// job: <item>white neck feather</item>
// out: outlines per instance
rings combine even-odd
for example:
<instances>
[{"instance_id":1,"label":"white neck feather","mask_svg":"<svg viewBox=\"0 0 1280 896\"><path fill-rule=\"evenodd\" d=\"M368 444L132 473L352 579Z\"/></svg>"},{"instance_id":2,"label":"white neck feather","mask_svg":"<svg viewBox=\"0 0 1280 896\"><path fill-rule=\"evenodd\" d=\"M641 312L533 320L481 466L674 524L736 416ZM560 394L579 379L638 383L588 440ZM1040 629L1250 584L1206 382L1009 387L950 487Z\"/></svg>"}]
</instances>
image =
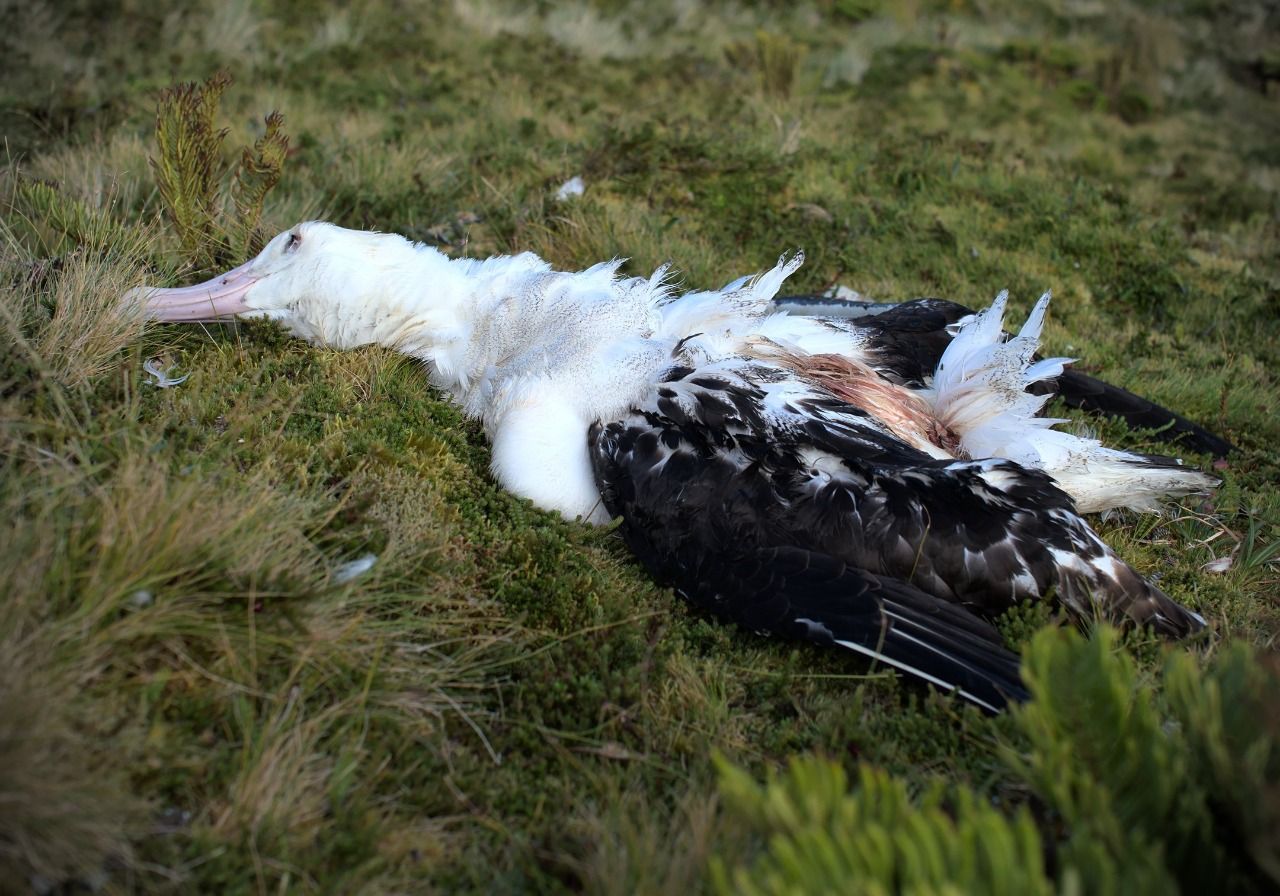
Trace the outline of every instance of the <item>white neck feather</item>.
<instances>
[{"instance_id":1,"label":"white neck feather","mask_svg":"<svg viewBox=\"0 0 1280 896\"><path fill-rule=\"evenodd\" d=\"M507 488L563 515L606 522L587 455L587 430L594 420L618 414L639 397L656 372L668 364L673 341L656 333L660 319L657 308L665 293L658 276L649 280L618 279L616 261L575 273L555 272L533 253L482 260L449 259L433 248L404 244L409 251L378 259L376 291L357 302L344 303L308 317L317 322L317 332L299 334L342 348L371 343L381 344L427 362L432 384L450 393L470 417L482 420L493 443L493 472Z\"/></svg>"},{"instance_id":2,"label":"white neck feather","mask_svg":"<svg viewBox=\"0 0 1280 896\"><path fill-rule=\"evenodd\" d=\"M399 240L378 250L358 280L372 286L357 300L309 310L317 329L298 334L342 348L376 342L427 362L433 384L451 394L471 417L482 420L493 443L493 471L505 487L547 509L597 522L605 522L587 451L587 431L595 420L614 418L636 402L670 363L675 345L690 336L716 357L735 351L740 340L759 332L784 341L818 335L814 322L773 314L772 295L801 259L787 260L749 283L741 280L718 292L686 294L673 302L663 282L665 268L647 279L617 277L618 260L573 273L556 272L532 253L483 260L451 260L432 248Z\"/></svg>"}]
</instances>

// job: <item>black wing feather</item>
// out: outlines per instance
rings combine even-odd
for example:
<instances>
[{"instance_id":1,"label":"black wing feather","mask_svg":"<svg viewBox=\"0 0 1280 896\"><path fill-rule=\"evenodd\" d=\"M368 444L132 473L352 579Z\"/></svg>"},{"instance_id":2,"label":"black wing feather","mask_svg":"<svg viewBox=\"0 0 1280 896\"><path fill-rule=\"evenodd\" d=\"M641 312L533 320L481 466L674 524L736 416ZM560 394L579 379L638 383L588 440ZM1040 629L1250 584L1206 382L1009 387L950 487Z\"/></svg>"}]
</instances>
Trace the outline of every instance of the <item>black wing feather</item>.
<instances>
[{"instance_id":1,"label":"black wing feather","mask_svg":"<svg viewBox=\"0 0 1280 896\"><path fill-rule=\"evenodd\" d=\"M896 668L959 694L990 712L1002 709L1009 700L1024 700L1029 696L1019 677L1019 658L1004 647L993 627L958 608L899 581L871 575L829 555L798 548L783 547L732 554L703 555L692 568L682 568L680 579L692 587L680 589L691 602L749 629L830 646L841 646L879 659Z\"/></svg>"},{"instance_id":2,"label":"black wing feather","mask_svg":"<svg viewBox=\"0 0 1280 896\"><path fill-rule=\"evenodd\" d=\"M1191 450L1221 458L1236 450L1233 444L1184 417L1122 388L1095 378L1069 367L1057 380L1043 384L1047 391L1054 391L1069 406L1093 413L1121 418L1131 429L1153 429L1156 439L1184 446Z\"/></svg>"}]
</instances>

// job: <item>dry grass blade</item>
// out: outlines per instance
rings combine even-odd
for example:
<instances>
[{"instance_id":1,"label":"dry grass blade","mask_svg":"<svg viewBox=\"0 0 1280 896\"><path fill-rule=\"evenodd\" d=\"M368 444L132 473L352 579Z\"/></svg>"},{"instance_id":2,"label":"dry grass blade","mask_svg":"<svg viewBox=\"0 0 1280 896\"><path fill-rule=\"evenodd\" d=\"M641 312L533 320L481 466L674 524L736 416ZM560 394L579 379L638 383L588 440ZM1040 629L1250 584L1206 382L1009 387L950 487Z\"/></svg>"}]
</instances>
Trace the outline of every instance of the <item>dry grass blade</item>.
<instances>
[{"instance_id":1,"label":"dry grass blade","mask_svg":"<svg viewBox=\"0 0 1280 896\"><path fill-rule=\"evenodd\" d=\"M228 835L247 835L255 841L272 836L300 839L314 834L326 812L326 785L333 771L335 757L326 754L322 743L328 733L353 708L344 704L308 716L299 704L302 700L301 689L296 685L289 689L284 705L246 733L240 770L226 795L225 802L214 810L213 831Z\"/></svg>"},{"instance_id":2,"label":"dry grass blade","mask_svg":"<svg viewBox=\"0 0 1280 896\"><path fill-rule=\"evenodd\" d=\"M569 829L582 848L574 854L556 857L571 867L582 881L584 891L595 894L648 894L698 892L716 840L719 803L714 793L691 789L671 806L662 805L660 812L642 794L619 790L617 782L601 781L602 797L577 809Z\"/></svg>"},{"instance_id":3,"label":"dry grass blade","mask_svg":"<svg viewBox=\"0 0 1280 896\"><path fill-rule=\"evenodd\" d=\"M145 327L140 307L121 307L120 296L142 282L149 235L145 230L135 230L127 236L104 219L78 226L78 246L65 254L51 258L34 256L23 249L20 238L7 222L0 226L0 340L29 365L74 390L87 386L108 372L126 347L137 342Z\"/></svg>"},{"instance_id":4,"label":"dry grass blade","mask_svg":"<svg viewBox=\"0 0 1280 896\"><path fill-rule=\"evenodd\" d=\"M23 881L100 878L106 861L122 867L132 862L130 838L136 834L143 817L144 802L132 793L125 778L95 742L84 737L76 686L65 663L45 637L25 635L8 614L0 612L0 877L6 889Z\"/></svg>"},{"instance_id":5,"label":"dry grass blade","mask_svg":"<svg viewBox=\"0 0 1280 896\"><path fill-rule=\"evenodd\" d=\"M141 266L108 262L79 250L65 259L51 290L43 293L54 307L35 344L36 350L52 372L68 386L79 387L94 381L110 370L124 349L137 341L144 329L140 307L121 308L120 296L143 280Z\"/></svg>"}]
</instances>

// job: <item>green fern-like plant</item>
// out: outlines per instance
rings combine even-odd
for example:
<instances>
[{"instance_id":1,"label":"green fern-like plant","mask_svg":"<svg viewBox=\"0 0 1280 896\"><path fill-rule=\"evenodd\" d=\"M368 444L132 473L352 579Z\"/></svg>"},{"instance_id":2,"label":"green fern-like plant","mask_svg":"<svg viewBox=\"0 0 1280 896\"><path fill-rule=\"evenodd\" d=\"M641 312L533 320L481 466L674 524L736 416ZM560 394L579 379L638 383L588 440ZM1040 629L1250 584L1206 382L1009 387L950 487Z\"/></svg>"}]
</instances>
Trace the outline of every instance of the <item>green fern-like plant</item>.
<instances>
[{"instance_id":1,"label":"green fern-like plant","mask_svg":"<svg viewBox=\"0 0 1280 896\"><path fill-rule=\"evenodd\" d=\"M1165 670L1165 694L1182 739L1187 743L1196 777L1206 790L1206 799L1238 845L1274 885L1280 888L1280 662L1274 654L1260 659L1245 645L1236 644L1225 650L1206 675L1192 656L1179 652L1171 654Z\"/></svg>"},{"instance_id":2,"label":"green fern-like plant","mask_svg":"<svg viewBox=\"0 0 1280 896\"><path fill-rule=\"evenodd\" d=\"M228 130L215 127L222 93L231 82L229 73L221 71L202 83L181 83L161 92L157 108L156 131L158 155L151 160L160 194L177 233L183 254L201 269L213 268L221 261L222 248L218 224L220 182L223 172L222 149Z\"/></svg>"},{"instance_id":3,"label":"green fern-like plant","mask_svg":"<svg viewBox=\"0 0 1280 896\"><path fill-rule=\"evenodd\" d=\"M1024 652L1023 674L1034 699L1012 712L1021 740L1000 750L1008 772L1030 790L1042 822L1037 828L1025 806L1008 817L969 789L934 786L913 799L905 782L863 765L852 788L841 765L817 758L799 759L761 785L730 763L719 763L728 827L742 827L755 840L736 852L722 849L710 872L719 893L772 894L827 893L1017 893L1164 894L1182 892L1261 892L1280 881L1280 663L1239 644L1226 649L1206 669L1192 652L1172 648L1161 672L1144 675L1113 629L1102 626L1088 639L1073 629L1044 629L1031 639Z\"/></svg>"},{"instance_id":4,"label":"green fern-like plant","mask_svg":"<svg viewBox=\"0 0 1280 896\"><path fill-rule=\"evenodd\" d=\"M265 118L266 132L252 146L244 149L234 179L231 193L235 210L235 248L241 256L257 255L264 243L264 236L259 228L266 195L280 181L289 147L289 137L282 132L284 118L279 112L272 112Z\"/></svg>"},{"instance_id":5,"label":"green fern-like plant","mask_svg":"<svg viewBox=\"0 0 1280 896\"><path fill-rule=\"evenodd\" d=\"M167 215L176 230L184 260L198 271L216 270L260 251L263 241L260 224L267 194L281 180L289 142L283 131L283 116L274 111L265 118L266 132L250 147L243 148L233 170L224 160L224 145L228 130L216 126L221 97L233 79L224 71L201 83L183 83L162 91L158 102L156 132L158 155L151 160ZM229 196L224 196L223 185L230 179Z\"/></svg>"},{"instance_id":6,"label":"green fern-like plant","mask_svg":"<svg viewBox=\"0 0 1280 896\"><path fill-rule=\"evenodd\" d=\"M1119 646L1116 631L1103 626L1088 640L1069 628L1040 631L1024 652L1023 675L1035 698L1014 714L1030 746L1024 751L1005 750L1005 761L1066 824L1069 832L1060 855L1082 872L1086 892L1176 892L1177 884L1165 864L1193 842L1211 840L1202 792L1188 786L1189 758L1174 740L1165 736L1150 686L1140 681L1135 661ZM1105 880L1094 871L1119 863L1126 873L1125 887L1118 888L1109 874Z\"/></svg>"},{"instance_id":7,"label":"green fern-like plant","mask_svg":"<svg viewBox=\"0 0 1280 896\"><path fill-rule=\"evenodd\" d=\"M1089 639L1070 629L1039 632L1024 653L1023 674L1035 699L1015 710L1015 719L1029 742L1027 750L1005 750L1005 761L1064 822L1069 832L1060 850L1063 861L1079 870L1086 892L1199 892L1246 887L1260 872L1275 879L1280 811L1280 697L1276 697L1280 677L1244 645L1235 645L1206 670L1192 653L1172 649L1163 672L1163 689L1141 675L1113 629L1101 627ZM1130 879L1121 888L1092 872L1110 862Z\"/></svg>"}]
</instances>

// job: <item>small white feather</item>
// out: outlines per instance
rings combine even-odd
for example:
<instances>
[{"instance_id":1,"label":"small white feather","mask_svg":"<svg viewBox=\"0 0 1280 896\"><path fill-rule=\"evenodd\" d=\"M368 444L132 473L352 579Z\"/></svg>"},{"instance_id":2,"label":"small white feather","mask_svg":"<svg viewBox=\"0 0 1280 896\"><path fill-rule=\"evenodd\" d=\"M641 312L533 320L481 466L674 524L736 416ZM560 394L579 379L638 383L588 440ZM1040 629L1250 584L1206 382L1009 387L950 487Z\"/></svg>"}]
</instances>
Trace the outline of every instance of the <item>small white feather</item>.
<instances>
[{"instance_id":1,"label":"small white feather","mask_svg":"<svg viewBox=\"0 0 1280 896\"><path fill-rule=\"evenodd\" d=\"M334 570L333 578L336 583L345 584L369 572L375 565L377 561L377 556L371 553L367 553L356 559L342 564Z\"/></svg>"}]
</instances>

